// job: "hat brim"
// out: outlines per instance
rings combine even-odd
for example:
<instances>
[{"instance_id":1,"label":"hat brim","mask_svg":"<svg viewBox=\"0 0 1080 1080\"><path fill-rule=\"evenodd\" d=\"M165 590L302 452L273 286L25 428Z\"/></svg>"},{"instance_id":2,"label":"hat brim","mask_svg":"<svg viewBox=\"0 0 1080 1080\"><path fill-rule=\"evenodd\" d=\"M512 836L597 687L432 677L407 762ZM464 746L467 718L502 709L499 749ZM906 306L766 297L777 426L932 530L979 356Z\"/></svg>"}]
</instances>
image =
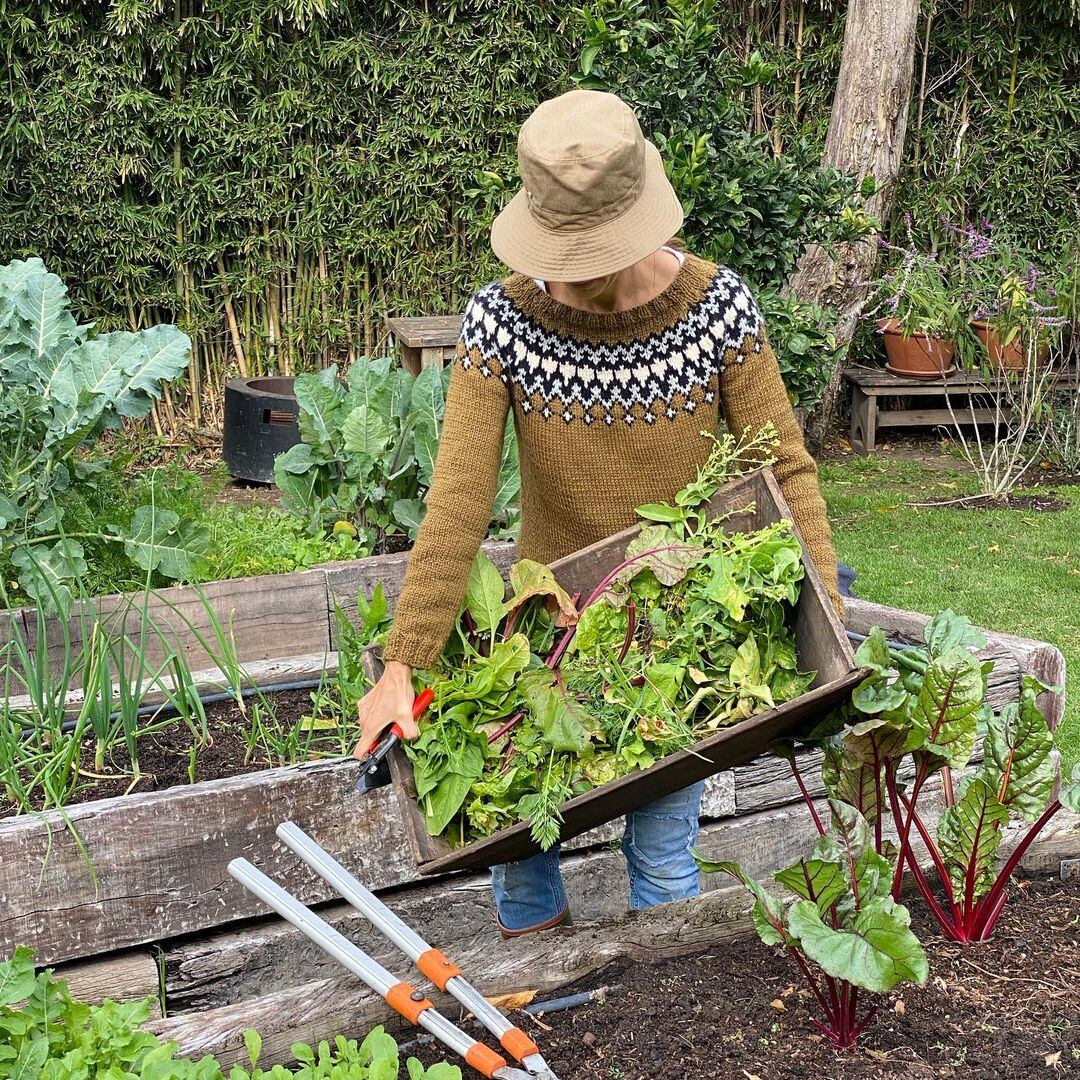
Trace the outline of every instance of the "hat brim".
<instances>
[{"instance_id":1,"label":"hat brim","mask_svg":"<svg viewBox=\"0 0 1080 1080\"><path fill-rule=\"evenodd\" d=\"M491 243L496 256L513 270L540 280L562 282L581 282L614 273L641 261L676 235L682 227L684 217L681 204L665 173L659 153L651 143L646 143L645 181L638 199L621 215L590 229L572 231L547 227L533 217L524 191L519 191L499 214L492 226Z\"/></svg>"}]
</instances>

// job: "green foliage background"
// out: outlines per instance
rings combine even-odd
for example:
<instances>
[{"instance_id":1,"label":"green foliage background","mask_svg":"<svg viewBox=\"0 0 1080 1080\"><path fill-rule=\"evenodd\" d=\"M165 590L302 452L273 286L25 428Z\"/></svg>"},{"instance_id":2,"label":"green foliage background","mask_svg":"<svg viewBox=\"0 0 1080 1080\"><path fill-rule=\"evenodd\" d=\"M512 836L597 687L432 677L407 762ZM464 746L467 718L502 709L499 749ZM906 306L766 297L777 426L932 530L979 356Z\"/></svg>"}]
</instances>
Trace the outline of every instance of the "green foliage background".
<instances>
[{"instance_id":1,"label":"green foliage background","mask_svg":"<svg viewBox=\"0 0 1080 1080\"><path fill-rule=\"evenodd\" d=\"M474 286L499 274L485 242L493 194L475 181L477 170L509 174L516 128L536 102L570 86L584 39L582 18L567 3L503 0L115 0L109 3L10 1L0 6L0 45L7 67L0 104L0 260L37 253L71 285L79 316L132 327L175 319L197 344L184 399L178 389L154 413L157 426L213 422L221 379L239 366L252 373L309 369L383 347L382 315L457 310ZM934 231L941 215L1004 220L1035 249L1053 250L1076 223L1076 177L1080 172L1080 39L1073 0L944 0L928 3L922 17L910 140L898 209L914 211L919 229ZM736 67L776 64L776 74L762 86L746 79L742 110L750 134L767 137L777 152L803 155L823 139L841 51L845 5L838 0L768 0L717 6L717 39ZM651 0L642 6L657 20L665 18L664 4Z\"/></svg>"}]
</instances>

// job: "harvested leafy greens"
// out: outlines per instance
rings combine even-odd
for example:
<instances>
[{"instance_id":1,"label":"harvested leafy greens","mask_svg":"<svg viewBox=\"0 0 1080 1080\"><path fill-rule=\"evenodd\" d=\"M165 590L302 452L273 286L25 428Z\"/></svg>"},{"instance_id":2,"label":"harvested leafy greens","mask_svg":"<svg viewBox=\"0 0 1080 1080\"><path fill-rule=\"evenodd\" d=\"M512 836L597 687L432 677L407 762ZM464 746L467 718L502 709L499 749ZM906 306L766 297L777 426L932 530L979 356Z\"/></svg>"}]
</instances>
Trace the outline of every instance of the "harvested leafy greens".
<instances>
[{"instance_id":1,"label":"harvested leafy greens","mask_svg":"<svg viewBox=\"0 0 1080 1080\"><path fill-rule=\"evenodd\" d=\"M419 738L405 747L412 762L419 805L432 835L445 834L453 844L469 843L519 821L529 821L534 840L546 850L558 840L561 804L571 798L698 742L715 731L796 697L808 689L815 673L799 672L789 619L803 576L800 544L786 521L749 534L724 533L725 515L710 517L706 505L722 484L743 472L739 461L762 463L773 440L768 431L750 441L721 437L695 481L678 493L673 504L641 506L642 530L626 548L625 558L587 598L569 597L547 567L524 559L512 567L509 600L499 572L482 551L475 563L457 626L436 670L422 676L436 696Z\"/></svg>"}]
</instances>

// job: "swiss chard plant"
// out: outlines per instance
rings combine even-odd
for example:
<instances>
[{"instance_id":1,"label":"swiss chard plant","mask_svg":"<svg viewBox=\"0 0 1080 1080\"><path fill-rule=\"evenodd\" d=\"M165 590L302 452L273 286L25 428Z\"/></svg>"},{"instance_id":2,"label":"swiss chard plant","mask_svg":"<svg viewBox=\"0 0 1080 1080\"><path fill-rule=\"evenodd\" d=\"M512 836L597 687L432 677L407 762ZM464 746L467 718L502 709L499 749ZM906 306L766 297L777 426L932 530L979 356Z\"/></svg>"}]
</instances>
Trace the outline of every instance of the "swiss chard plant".
<instances>
[{"instance_id":1,"label":"swiss chard plant","mask_svg":"<svg viewBox=\"0 0 1080 1080\"><path fill-rule=\"evenodd\" d=\"M300 408L299 423L302 441L275 460L275 480L287 509L300 516L313 536L342 530L358 538L366 552L383 550L392 536L414 539L425 511L424 496L431 485L451 368L426 367L415 377L386 358L359 358L341 379L336 367L297 376L293 387ZM512 527L519 485L514 427L507 424L497 491L492 514L496 530Z\"/></svg>"},{"instance_id":2,"label":"swiss chard plant","mask_svg":"<svg viewBox=\"0 0 1080 1080\"><path fill-rule=\"evenodd\" d=\"M994 662L979 660L971 651L985 645L985 637L965 619L948 610L927 623L924 652L890 647L883 632L876 628L858 650L857 661L872 673L854 692L845 728L825 739L825 781L831 795L851 798L879 830L887 815L892 822L900 845L892 892L898 898L905 866L945 936L957 942L985 941L991 934L1006 902L1010 877L1037 836L1064 807L1080 813L1080 767L1056 790L1054 740L1037 702L1038 694L1049 689L1029 676L1024 679L1020 699L995 712L985 704L986 680ZM1006 828L1027 824L1000 869L997 864ZM946 806L935 826L927 822L926 800L936 786ZM935 887L922 869L914 847L918 838L929 853ZM982 735L982 760L973 754Z\"/></svg>"},{"instance_id":3,"label":"swiss chard plant","mask_svg":"<svg viewBox=\"0 0 1080 1080\"><path fill-rule=\"evenodd\" d=\"M210 1055L194 1061L177 1055L178 1045L141 1028L150 1017L150 999L89 1005L74 999L64 980L56 978L50 968L35 974L32 950L18 947L10 959L0 963L0 1076L14 1080L68 1080L72 1078L107 1077L116 1080L139 1077L149 1080L274 1080L395 1080L407 1074L408 1080L462 1080L459 1067L441 1062L426 1068L416 1059L407 1059L403 1073L396 1041L381 1028L374 1028L362 1042L338 1036L332 1044L325 1041L314 1048L299 1042L290 1047L296 1066L263 1068L259 1064L263 1041L252 1028L243 1033L247 1063L231 1065L228 1072Z\"/></svg>"},{"instance_id":4,"label":"swiss chard plant","mask_svg":"<svg viewBox=\"0 0 1080 1080\"><path fill-rule=\"evenodd\" d=\"M928 962L922 946L910 928L910 912L892 896L893 864L888 857L889 851L858 809L844 801L830 800L827 824L807 799L820 837L809 854L773 875L786 894L780 897L762 886L735 863L713 863L698 857L699 866L708 873L725 872L740 882L754 895L753 922L763 943L785 948L799 967L825 1018L811 1020L837 1049L850 1050L877 1010L877 1004L866 1005L865 994L883 994L905 980L922 986L928 978Z\"/></svg>"},{"instance_id":5,"label":"swiss chard plant","mask_svg":"<svg viewBox=\"0 0 1080 1080\"><path fill-rule=\"evenodd\" d=\"M34 599L50 603L71 599L71 584L87 570L82 540L90 538L121 545L129 558L143 570L177 578L186 575L193 557L205 548L205 530L181 521L176 513L149 505L139 506L126 526L107 533L71 533L64 526L64 495L76 482L85 482L105 465L86 454L103 432L148 414L164 383L179 376L187 368L190 340L173 326L161 325L137 332L95 333L92 326L78 324L71 313L65 285L37 258L0 267L0 546L17 574L21 588Z\"/></svg>"},{"instance_id":6,"label":"swiss chard plant","mask_svg":"<svg viewBox=\"0 0 1080 1080\"><path fill-rule=\"evenodd\" d=\"M729 435L718 441L709 462L672 503L639 507L642 529L626 548L624 557L586 598L566 595L547 567L523 559L511 569L509 598L499 572L482 553L475 564L456 629L436 671L421 676L436 696L418 739L408 745L419 801L430 832L462 843L526 820L538 845L547 849L558 839L561 805L570 797L642 768L715 732L803 693L814 673L799 671L789 616L804 575L799 542L785 521L751 533L725 532L725 515L714 516L707 507L712 496L765 442L740 443Z\"/></svg>"}]
</instances>

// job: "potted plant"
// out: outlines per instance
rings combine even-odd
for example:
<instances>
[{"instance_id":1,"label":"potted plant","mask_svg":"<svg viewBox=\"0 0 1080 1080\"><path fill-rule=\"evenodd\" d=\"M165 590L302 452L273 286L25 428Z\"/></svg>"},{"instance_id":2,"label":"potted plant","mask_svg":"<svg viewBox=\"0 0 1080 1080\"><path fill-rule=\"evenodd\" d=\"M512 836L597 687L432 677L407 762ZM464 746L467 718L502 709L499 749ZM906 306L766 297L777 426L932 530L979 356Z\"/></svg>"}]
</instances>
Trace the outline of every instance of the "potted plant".
<instances>
[{"instance_id":1,"label":"potted plant","mask_svg":"<svg viewBox=\"0 0 1080 1080\"><path fill-rule=\"evenodd\" d=\"M957 267L957 279L970 313L967 340L961 342L961 356L969 366L980 367L988 361L994 368L1021 371L1031 359L1042 364L1048 355L1052 338L1063 324L1057 289L1048 273L1038 267L1011 241L984 219L976 225L958 226L946 223L946 227L959 236Z\"/></svg>"},{"instance_id":2,"label":"potted plant","mask_svg":"<svg viewBox=\"0 0 1080 1080\"><path fill-rule=\"evenodd\" d=\"M944 270L936 254L918 251L913 242L905 249L882 242L882 246L898 255L899 259L883 276L874 293L869 314L877 317L877 329L883 336L887 358L886 370L898 376L935 379L955 371L956 332L961 304L951 290Z\"/></svg>"}]
</instances>

